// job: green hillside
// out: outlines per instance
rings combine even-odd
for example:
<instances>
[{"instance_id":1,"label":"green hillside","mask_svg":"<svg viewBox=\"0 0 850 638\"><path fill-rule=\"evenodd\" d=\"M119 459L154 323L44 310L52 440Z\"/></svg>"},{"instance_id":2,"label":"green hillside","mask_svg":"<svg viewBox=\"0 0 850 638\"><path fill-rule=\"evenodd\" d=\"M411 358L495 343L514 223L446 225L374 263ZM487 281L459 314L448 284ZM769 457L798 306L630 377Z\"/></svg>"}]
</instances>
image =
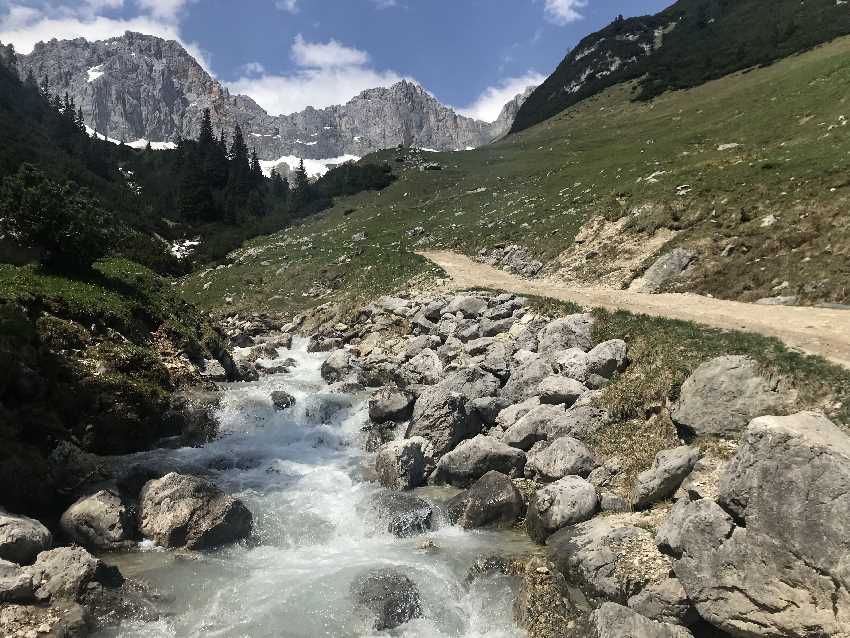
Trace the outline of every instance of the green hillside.
<instances>
[{"instance_id":1,"label":"green hillside","mask_svg":"<svg viewBox=\"0 0 850 638\"><path fill-rule=\"evenodd\" d=\"M394 149L368 159L374 162L389 161L400 178L386 190L342 199L328 212L281 233L253 240L217 268L194 275L182 284L188 299L211 308L253 307L289 311L319 303L387 291L430 268L411 251L422 248L451 248L469 254L510 242L522 245L547 264L562 255L579 257L576 278L593 282L617 256L617 245L629 239L641 245L661 239L666 248L686 244L698 249L700 260L680 289L747 301L771 295L774 287L787 281L783 294L799 294L804 302L850 302L850 219L847 214L850 171L850 38L844 38L765 68L729 76L689 90L669 92L649 102L634 102L632 84L615 86L552 119L491 146L468 152L435 154ZM596 215L619 224L620 230L607 250L589 259L572 241L581 227ZM438 162L443 170L420 170L425 162Z\"/></svg>"},{"instance_id":2,"label":"green hillside","mask_svg":"<svg viewBox=\"0 0 850 638\"><path fill-rule=\"evenodd\" d=\"M736 71L767 64L850 33L850 11L844 3L833 0L681 0L656 15L617 20L605 28L584 38L569 54L553 73L528 99L518 114L513 127L514 132L528 128L609 87L628 80L640 79L634 95L638 99L650 99L666 91L693 87Z\"/></svg>"}]
</instances>

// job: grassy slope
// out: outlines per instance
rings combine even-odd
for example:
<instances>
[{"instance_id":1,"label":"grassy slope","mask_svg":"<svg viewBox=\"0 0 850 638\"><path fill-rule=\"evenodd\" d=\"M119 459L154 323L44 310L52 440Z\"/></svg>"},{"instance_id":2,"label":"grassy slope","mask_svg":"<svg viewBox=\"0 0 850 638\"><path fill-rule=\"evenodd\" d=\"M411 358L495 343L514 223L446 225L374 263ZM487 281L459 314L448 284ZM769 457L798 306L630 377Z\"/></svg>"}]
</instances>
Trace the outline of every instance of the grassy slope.
<instances>
[{"instance_id":1,"label":"grassy slope","mask_svg":"<svg viewBox=\"0 0 850 638\"><path fill-rule=\"evenodd\" d=\"M187 299L215 309L231 296L234 306L290 311L325 301L389 291L429 267L409 251L421 247L449 247L470 254L502 242L518 242L546 261L572 247L575 234L584 222L599 213L613 220L629 214L629 232L647 236L662 226L684 231L673 241L698 243L702 257L689 289L722 297L749 300L770 294L771 287L784 280L807 300L850 301L848 202L850 127L843 124L850 115L850 37L762 69L730 76L691 90L666 94L649 103L631 103L629 85L617 86L544 123L491 146L468 152L419 155L443 165L443 171L418 171L414 164L396 162L399 151L386 151L373 159L390 161L401 174L400 180L381 193L366 193L340 200L332 210L295 228L249 242L227 266L189 278L183 285ZM729 258L719 256L730 240L739 246ZM761 225L768 214L779 220L768 228ZM733 142L742 146L721 152L717 147ZM353 243L352 236L364 231L366 241ZM684 184L691 189L684 195L677 189Z\"/></svg>"}]
</instances>

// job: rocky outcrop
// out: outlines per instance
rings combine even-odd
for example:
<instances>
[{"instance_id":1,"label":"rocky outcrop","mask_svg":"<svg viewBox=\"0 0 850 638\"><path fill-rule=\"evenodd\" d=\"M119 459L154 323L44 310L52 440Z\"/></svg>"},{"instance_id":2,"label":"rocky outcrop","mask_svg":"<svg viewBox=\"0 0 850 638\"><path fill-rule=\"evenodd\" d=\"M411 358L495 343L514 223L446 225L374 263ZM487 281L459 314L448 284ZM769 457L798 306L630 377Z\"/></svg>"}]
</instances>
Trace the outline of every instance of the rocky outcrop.
<instances>
[{"instance_id":1,"label":"rocky outcrop","mask_svg":"<svg viewBox=\"0 0 850 638\"><path fill-rule=\"evenodd\" d=\"M39 553L50 548L53 540L52 535L46 527L38 521L24 516L14 515L0 509L0 559L24 565L33 562Z\"/></svg>"},{"instance_id":2,"label":"rocky outcrop","mask_svg":"<svg viewBox=\"0 0 850 638\"><path fill-rule=\"evenodd\" d=\"M415 584L406 576L397 570L387 568L371 570L357 577L351 584L351 595L355 605L365 616L365 620L371 630L380 631L394 628L411 620L422 616L422 609L419 592Z\"/></svg>"},{"instance_id":3,"label":"rocky outcrop","mask_svg":"<svg viewBox=\"0 0 850 638\"><path fill-rule=\"evenodd\" d=\"M785 413L791 407L796 399L796 394L785 380L762 373L757 363L747 356L720 356L700 365L684 383L681 389L679 400L672 411L672 417L675 423L696 435L734 436L740 433L753 418L767 414Z\"/></svg>"},{"instance_id":4,"label":"rocky outcrop","mask_svg":"<svg viewBox=\"0 0 850 638\"><path fill-rule=\"evenodd\" d=\"M519 96L506 106L499 120L491 124L465 117L444 106L419 86L405 80L389 87L366 90L344 105L318 109L311 108L289 115L270 115L248 96L233 94L211 77L179 43L128 31L124 36L89 43L82 38L38 43L30 55L18 56L22 78L31 70L37 78L47 77L52 91L69 94L82 109L86 125L116 140L174 142L180 138L197 139L203 110L210 107L215 129L232 130L238 122L243 129L249 146L255 147L261 159L274 160L285 157L314 159L360 157L381 149L404 145L446 151L482 146L506 133L523 98Z\"/></svg>"},{"instance_id":5,"label":"rocky outcrop","mask_svg":"<svg viewBox=\"0 0 850 638\"><path fill-rule=\"evenodd\" d=\"M245 538L251 533L253 520L252 515L242 502L226 494L210 483L197 477L182 475L172 472L159 479L147 482L139 495L138 520L140 533L163 547L185 547L189 549L206 549Z\"/></svg>"},{"instance_id":6,"label":"rocky outcrop","mask_svg":"<svg viewBox=\"0 0 850 638\"><path fill-rule=\"evenodd\" d=\"M679 512L680 527L677 534L666 534L666 544L676 558L672 567L703 619L734 636L757 638L780 636L850 636L850 576L845 561L850 552L850 438L820 413L801 413L785 417L758 417L749 424L734 460L723 477L718 504L705 498L689 504Z\"/></svg>"},{"instance_id":7,"label":"rocky outcrop","mask_svg":"<svg viewBox=\"0 0 850 638\"><path fill-rule=\"evenodd\" d=\"M523 513L524 505L522 495L507 475L494 470L488 472L473 484L470 489L457 495L446 505L451 522L457 524L466 529L486 527L511 527Z\"/></svg>"},{"instance_id":8,"label":"rocky outcrop","mask_svg":"<svg viewBox=\"0 0 850 638\"><path fill-rule=\"evenodd\" d=\"M135 524L130 510L118 494L109 490L101 490L91 495L81 498L65 511L60 520L60 525L66 536L74 542L88 548L98 550L112 550L126 548L132 544L135 533Z\"/></svg>"}]
</instances>

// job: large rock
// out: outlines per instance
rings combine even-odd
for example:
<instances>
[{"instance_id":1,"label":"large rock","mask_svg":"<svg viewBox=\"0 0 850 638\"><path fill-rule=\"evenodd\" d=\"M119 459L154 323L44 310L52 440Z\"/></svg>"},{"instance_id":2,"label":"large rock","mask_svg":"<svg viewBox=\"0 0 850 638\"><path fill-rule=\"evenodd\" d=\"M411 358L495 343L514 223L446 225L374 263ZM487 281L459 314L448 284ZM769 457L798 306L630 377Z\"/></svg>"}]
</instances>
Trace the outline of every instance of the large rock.
<instances>
[{"instance_id":1,"label":"large rock","mask_svg":"<svg viewBox=\"0 0 850 638\"><path fill-rule=\"evenodd\" d=\"M693 638L692 634L686 629L680 626L658 622L647 618L624 606L610 602L605 602L590 615L590 630L588 634L588 638Z\"/></svg>"},{"instance_id":2,"label":"large rock","mask_svg":"<svg viewBox=\"0 0 850 638\"><path fill-rule=\"evenodd\" d=\"M536 390L542 404L561 404L571 407L588 389L584 384L574 379L558 375L552 375L543 379Z\"/></svg>"},{"instance_id":3,"label":"large rock","mask_svg":"<svg viewBox=\"0 0 850 638\"><path fill-rule=\"evenodd\" d=\"M32 576L29 569L20 567L18 564L2 560L0 560L0 605L7 603L29 602L34 600L34 589L32 581Z\"/></svg>"},{"instance_id":4,"label":"large rock","mask_svg":"<svg viewBox=\"0 0 850 638\"><path fill-rule=\"evenodd\" d=\"M355 606L366 615L366 622L371 630L380 631L394 628L422 615L422 608L418 589L408 577L393 568L371 570L357 577L351 585L351 593Z\"/></svg>"},{"instance_id":5,"label":"large rock","mask_svg":"<svg viewBox=\"0 0 850 638\"><path fill-rule=\"evenodd\" d=\"M646 519L639 513L618 513L599 517L561 530L550 536L546 543L549 556L570 581L578 585L586 595L623 604L650 584L668 578L671 570L671 559L657 550L652 533L638 526Z\"/></svg>"},{"instance_id":6,"label":"large rock","mask_svg":"<svg viewBox=\"0 0 850 638\"><path fill-rule=\"evenodd\" d=\"M344 349L339 349L332 352L326 360L321 364L321 375L324 380L329 383L334 383L342 380L349 376L354 370L352 363L352 357L350 352Z\"/></svg>"},{"instance_id":7,"label":"large rock","mask_svg":"<svg viewBox=\"0 0 850 638\"><path fill-rule=\"evenodd\" d=\"M549 431L549 439L561 436L571 436L586 443L592 440L598 432L608 426L612 420L610 414L602 407L596 404L596 392L589 392L581 396L572 407L567 410L564 417L553 423Z\"/></svg>"},{"instance_id":8,"label":"large rock","mask_svg":"<svg viewBox=\"0 0 850 638\"><path fill-rule=\"evenodd\" d=\"M506 408L510 407L510 402L506 399L498 397L481 397L470 402L469 407L470 412L475 414L484 425L491 426L496 425L498 417Z\"/></svg>"},{"instance_id":9,"label":"large rock","mask_svg":"<svg viewBox=\"0 0 850 638\"><path fill-rule=\"evenodd\" d=\"M445 391L437 386L432 386L423 392L415 406L412 420L406 432L405 438L422 437L430 443L434 460L438 460L445 454L453 449L463 440L480 431L480 421L476 418L470 418L467 411L467 399L462 395Z\"/></svg>"},{"instance_id":10,"label":"large rock","mask_svg":"<svg viewBox=\"0 0 850 638\"><path fill-rule=\"evenodd\" d=\"M37 599L43 601L61 599L81 602L86 594L91 582L96 582L111 586L118 586L124 581L117 569L108 566L81 547L61 547L40 553L35 563L29 568Z\"/></svg>"},{"instance_id":11,"label":"large rock","mask_svg":"<svg viewBox=\"0 0 850 638\"><path fill-rule=\"evenodd\" d=\"M183 475L172 472L159 479L147 482L140 493L138 514L139 530L144 536L164 547L185 547L189 549L203 549L213 547L245 538L250 534L253 521L251 513L242 502L224 493L212 484L198 477Z\"/></svg>"},{"instance_id":12,"label":"large rock","mask_svg":"<svg viewBox=\"0 0 850 638\"><path fill-rule=\"evenodd\" d=\"M589 371L588 353L579 348L568 348L570 349L551 351L547 352L547 357L552 365L555 372L560 375L584 383L587 379Z\"/></svg>"},{"instance_id":13,"label":"large rock","mask_svg":"<svg viewBox=\"0 0 850 638\"><path fill-rule=\"evenodd\" d=\"M677 625L690 626L698 622L699 616L678 579L672 577L650 583L637 594L629 598L628 607L646 617L659 622Z\"/></svg>"},{"instance_id":14,"label":"large rock","mask_svg":"<svg viewBox=\"0 0 850 638\"><path fill-rule=\"evenodd\" d=\"M424 533L431 529L433 521L433 508L429 502L423 499L407 493L389 492L382 492L369 503L380 526L395 536L404 538Z\"/></svg>"},{"instance_id":15,"label":"large rock","mask_svg":"<svg viewBox=\"0 0 850 638\"><path fill-rule=\"evenodd\" d=\"M586 361L588 374L599 376L606 379L610 379L615 373L624 371L628 364L628 350L627 345L623 340L616 339L600 343L587 353Z\"/></svg>"},{"instance_id":16,"label":"large rock","mask_svg":"<svg viewBox=\"0 0 850 638\"><path fill-rule=\"evenodd\" d=\"M534 396L520 403L516 403L502 409L498 414L496 418L496 424L500 430L507 430L526 414L534 408L540 405L539 397ZM507 398L503 400L509 401Z\"/></svg>"},{"instance_id":17,"label":"large rock","mask_svg":"<svg viewBox=\"0 0 850 638\"><path fill-rule=\"evenodd\" d=\"M556 481L567 476L573 475L587 477L594 468L594 459L590 450L581 442L571 437L560 437L549 443L535 448L528 454L525 469L526 476L539 482L546 483Z\"/></svg>"},{"instance_id":18,"label":"large rock","mask_svg":"<svg viewBox=\"0 0 850 638\"><path fill-rule=\"evenodd\" d=\"M135 533L135 526L132 514L119 495L109 490L101 490L91 495L81 498L68 508L61 516L60 526L64 533L74 542L90 549L109 550L126 548L133 544Z\"/></svg>"},{"instance_id":19,"label":"large rock","mask_svg":"<svg viewBox=\"0 0 850 638\"><path fill-rule=\"evenodd\" d=\"M703 618L731 635L744 637L789 636L850 636L850 438L821 414L806 412L786 417L762 417L753 420L747 428L735 458L721 481L719 500L724 508L705 498L689 504L683 515L674 565L675 572Z\"/></svg>"},{"instance_id":20,"label":"large rock","mask_svg":"<svg viewBox=\"0 0 850 638\"><path fill-rule=\"evenodd\" d=\"M426 469L430 462L430 444L423 437L414 437L409 439L396 440L385 444L377 450L375 468L380 482L384 487L394 490L409 490L424 484L426 475Z\"/></svg>"},{"instance_id":21,"label":"large rock","mask_svg":"<svg viewBox=\"0 0 850 638\"><path fill-rule=\"evenodd\" d=\"M564 430L569 426L563 406L545 405L540 405L533 408L502 433L501 440L508 445L526 451L530 450L535 443L546 440L551 436L552 432Z\"/></svg>"},{"instance_id":22,"label":"large rock","mask_svg":"<svg viewBox=\"0 0 850 638\"><path fill-rule=\"evenodd\" d=\"M643 276L633 281L629 287L632 291L650 294L658 293L669 283L682 275L686 270L696 259L697 254L688 249L678 247L658 258L646 271Z\"/></svg>"},{"instance_id":23,"label":"large rock","mask_svg":"<svg viewBox=\"0 0 850 638\"><path fill-rule=\"evenodd\" d=\"M405 387L413 385L432 385L438 383L441 379L443 375L443 364L436 352L430 348L426 348L421 351L403 364L397 371L396 378L399 384Z\"/></svg>"},{"instance_id":24,"label":"large rock","mask_svg":"<svg viewBox=\"0 0 850 638\"><path fill-rule=\"evenodd\" d=\"M698 448L686 446L659 451L655 457L652 467L641 473L637 478L632 501L633 508L641 509L672 496L697 463L700 453Z\"/></svg>"},{"instance_id":25,"label":"large rock","mask_svg":"<svg viewBox=\"0 0 850 638\"><path fill-rule=\"evenodd\" d=\"M35 519L8 513L0 508L0 559L6 560L24 565L32 563L35 559L39 552L49 549L52 544L52 535L46 527Z\"/></svg>"},{"instance_id":26,"label":"large rock","mask_svg":"<svg viewBox=\"0 0 850 638\"><path fill-rule=\"evenodd\" d=\"M553 533L566 526L582 522L592 518L598 507L598 498L595 488L585 480L577 476L567 476L538 490L530 502L527 520L528 532L532 538L542 543Z\"/></svg>"},{"instance_id":27,"label":"large rock","mask_svg":"<svg viewBox=\"0 0 850 638\"><path fill-rule=\"evenodd\" d=\"M442 312L444 314L454 314L458 312L462 313L466 317L476 317L482 314L486 310L488 305L486 300L475 296L461 295L452 298Z\"/></svg>"},{"instance_id":28,"label":"large rock","mask_svg":"<svg viewBox=\"0 0 850 638\"><path fill-rule=\"evenodd\" d=\"M477 366L473 366L460 369L450 374L440 381L436 387L442 391L460 394L470 401L475 399L495 396L500 386L500 382L494 375Z\"/></svg>"},{"instance_id":29,"label":"large rock","mask_svg":"<svg viewBox=\"0 0 850 638\"><path fill-rule=\"evenodd\" d=\"M372 421L379 424L390 422L402 422L407 420L411 417L415 398L411 393L391 388L382 388L376 392L370 400L368 406L369 416Z\"/></svg>"},{"instance_id":30,"label":"large rock","mask_svg":"<svg viewBox=\"0 0 850 638\"><path fill-rule=\"evenodd\" d=\"M526 458L522 451L485 435L479 435L474 438L463 442L440 459L433 473L429 479L430 483L438 485L448 484L458 487L467 487L492 470L514 477L522 476Z\"/></svg>"},{"instance_id":31,"label":"large rock","mask_svg":"<svg viewBox=\"0 0 850 638\"><path fill-rule=\"evenodd\" d=\"M796 399L796 394L783 379L762 373L755 361L745 356L722 356L706 362L699 366L682 386L679 400L672 411L672 417L675 423L696 435L737 436L753 418L768 414L784 413L791 407Z\"/></svg>"},{"instance_id":32,"label":"large rock","mask_svg":"<svg viewBox=\"0 0 850 638\"><path fill-rule=\"evenodd\" d=\"M511 527L523 513L524 503L522 495L507 475L494 470L488 472L474 483L470 489L457 495L448 504L447 508L450 520L466 529L486 527Z\"/></svg>"},{"instance_id":33,"label":"large rock","mask_svg":"<svg viewBox=\"0 0 850 638\"><path fill-rule=\"evenodd\" d=\"M500 396L507 398L516 403L524 401L532 396L536 396L538 387L543 380L552 374L552 366L543 357L532 355L516 362L511 367L510 376L507 382L500 392Z\"/></svg>"},{"instance_id":34,"label":"large rock","mask_svg":"<svg viewBox=\"0 0 850 638\"><path fill-rule=\"evenodd\" d=\"M271 393L270 397L274 408L277 411L284 411L296 405L296 398L291 394L283 390L276 390Z\"/></svg>"},{"instance_id":35,"label":"large rock","mask_svg":"<svg viewBox=\"0 0 850 638\"><path fill-rule=\"evenodd\" d=\"M528 638L587 638L588 632L584 610L573 602L570 588L563 575L559 573L552 563L539 556L534 556L526 563L519 574L519 585L514 602L513 611L514 619L518 626L526 630Z\"/></svg>"},{"instance_id":36,"label":"large rock","mask_svg":"<svg viewBox=\"0 0 850 638\"><path fill-rule=\"evenodd\" d=\"M592 329L594 321L591 313L572 315L552 321L545 325L538 336L539 342L537 352L544 354L560 350L564 350L572 348L579 348L584 351L592 349Z\"/></svg>"}]
</instances>

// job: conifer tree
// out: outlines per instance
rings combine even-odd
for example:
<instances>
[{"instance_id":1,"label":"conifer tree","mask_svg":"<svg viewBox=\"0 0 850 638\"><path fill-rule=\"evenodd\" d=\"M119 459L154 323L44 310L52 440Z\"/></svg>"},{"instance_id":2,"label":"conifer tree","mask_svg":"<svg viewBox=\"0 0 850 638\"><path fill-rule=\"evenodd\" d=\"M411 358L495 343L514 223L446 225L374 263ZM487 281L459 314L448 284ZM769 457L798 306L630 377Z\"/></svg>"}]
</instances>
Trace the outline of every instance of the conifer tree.
<instances>
[{"instance_id":1,"label":"conifer tree","mask_svg":"<svg viewBox=\"0 0 850 638\"><path fill-rule=\"evenodd\" d=\"M215 143L212 127L210 109L206 107L203 111L202 119L198 142L202 152L206 153Z\"/></svg>"},{"instance_id":2,"label":"conifer tree","mask_svg":"<svg viewBox=\"0 0 850 638\"><path fill-rule=\"evenodd\" d=\"M262 185L264 176L263 173L262 168L255 149L253 148L250 159L250 169L252 178L255 186L259 186Z\"/></svg>"}]
</instances>

